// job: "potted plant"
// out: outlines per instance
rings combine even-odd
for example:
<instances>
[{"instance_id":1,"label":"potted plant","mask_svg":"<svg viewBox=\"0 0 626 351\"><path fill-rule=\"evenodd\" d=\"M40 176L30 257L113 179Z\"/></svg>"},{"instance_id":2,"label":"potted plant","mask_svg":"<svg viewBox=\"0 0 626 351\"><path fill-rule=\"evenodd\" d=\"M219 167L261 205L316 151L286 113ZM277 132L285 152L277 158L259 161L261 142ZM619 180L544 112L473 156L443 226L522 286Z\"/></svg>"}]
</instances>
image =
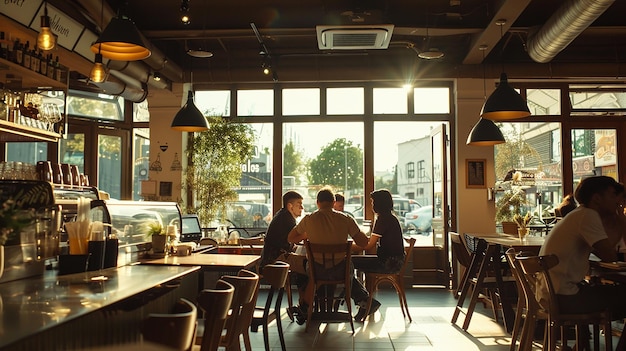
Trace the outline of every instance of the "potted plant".
<instances>
[{"instance_id":1,"label":"potted plant","mask_svg":"<svg viewBox=\"0 0 626 351\"><path fill-rule=\"evenodd\" d=\"M229 119L218 116L208 116L210 127L207 131L189 134L189 146L187 150L188 163L185 182L187 191L185 212L198 214L202 227L209 227L211 222L217 219L223 221L226 213L226 202L238 200L238 195L234 188L239 186L242 173L241 165L246 163L254 154L254 133L249 125L242 123L235 123Z\"/></svg>"},{"instance_id":2,"label":"potted plant","mask_svg":"<svg viewBox=\"0 0 626 351\"><path fill-rule=\"evenodd\" d=\"M524 239L528 233L529 231L528 226L532 218L532 215L528 212L523 216L519 214L515 214L513 219L517 226L518 235L520 239Z\"/></svg>"},{"instance_id":3,"label":"potted plant","mask_svg":"<svg viewBox=\"0 0 626 351\"><path fill-rule=\"evenodd\" d=\"M151 237L152 243L152 251L155 253L166 253L167 236L162 225L157 222L150 222L147 226L148 228L147 235Z\"/></svg>"}]
</instances>

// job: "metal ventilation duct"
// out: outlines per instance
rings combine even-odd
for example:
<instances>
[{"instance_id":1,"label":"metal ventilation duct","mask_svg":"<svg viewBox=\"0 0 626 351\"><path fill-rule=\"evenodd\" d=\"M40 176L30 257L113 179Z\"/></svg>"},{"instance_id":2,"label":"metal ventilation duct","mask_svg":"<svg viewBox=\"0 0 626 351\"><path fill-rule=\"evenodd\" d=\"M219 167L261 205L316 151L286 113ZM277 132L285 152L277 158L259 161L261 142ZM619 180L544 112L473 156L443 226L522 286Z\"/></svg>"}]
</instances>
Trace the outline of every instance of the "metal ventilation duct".
<instances>
[{"instance_id":1,"label":"metal ventilation duct","mask_svg":"<svg viewBox=\"0 0 626 351\"><path fill-rule=\"evenodd\" d=\"M529 36L527 45L529 56L535 61L539 63L545 63L550 61L560 52L568 46L571 42L612 5L615 0L569 0L561 6L539 30Z\"/></svg>"}]
</instances>

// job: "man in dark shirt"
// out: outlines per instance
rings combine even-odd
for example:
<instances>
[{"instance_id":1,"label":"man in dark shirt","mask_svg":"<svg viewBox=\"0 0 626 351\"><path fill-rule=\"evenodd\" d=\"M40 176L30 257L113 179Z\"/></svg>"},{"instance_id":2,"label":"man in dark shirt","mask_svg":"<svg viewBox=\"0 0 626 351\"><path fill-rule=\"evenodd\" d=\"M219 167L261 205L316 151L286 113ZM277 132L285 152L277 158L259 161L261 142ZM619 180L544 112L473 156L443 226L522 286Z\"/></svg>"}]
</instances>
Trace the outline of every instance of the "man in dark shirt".
<instances>
[{"instance_id":1,"label":"man in dark shirt","mask_svg":"<svg viewBox=\"0 0 626 351\"><path fill-rule=\"evenodd\" d=\"M273 217L266 232L260 263L260 267L273 263L283 254L292 252L293 248L293 244L289 243L287 239L289 233L296 224L296 218L302 214L303 208L303 197L297 191L288 191L283 195L282 200L283 206Z\"/></svg>"}]
</instances>

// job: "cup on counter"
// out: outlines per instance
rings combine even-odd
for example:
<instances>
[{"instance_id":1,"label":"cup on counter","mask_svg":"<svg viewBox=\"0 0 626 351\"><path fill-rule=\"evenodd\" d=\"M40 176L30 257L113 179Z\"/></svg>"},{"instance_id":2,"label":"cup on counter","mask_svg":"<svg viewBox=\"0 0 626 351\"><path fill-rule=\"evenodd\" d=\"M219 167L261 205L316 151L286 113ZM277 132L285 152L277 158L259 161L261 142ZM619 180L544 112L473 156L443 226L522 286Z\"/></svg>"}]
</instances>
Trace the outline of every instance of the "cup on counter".
<instances>
[{"instance_id":1,"label":"cup on counter","mask_svg":"<svg viewBox=\"0 0 626 351\"><path fill-rule=\"evenodd\" d=\"M89 260L88 267L89 271L99 270L104 268L104 264L106 248L106 243L104 233L104 231L100 230L91 230L91 237L88 243L88 252L91 256Z\"/></svg>"}]
</instances>

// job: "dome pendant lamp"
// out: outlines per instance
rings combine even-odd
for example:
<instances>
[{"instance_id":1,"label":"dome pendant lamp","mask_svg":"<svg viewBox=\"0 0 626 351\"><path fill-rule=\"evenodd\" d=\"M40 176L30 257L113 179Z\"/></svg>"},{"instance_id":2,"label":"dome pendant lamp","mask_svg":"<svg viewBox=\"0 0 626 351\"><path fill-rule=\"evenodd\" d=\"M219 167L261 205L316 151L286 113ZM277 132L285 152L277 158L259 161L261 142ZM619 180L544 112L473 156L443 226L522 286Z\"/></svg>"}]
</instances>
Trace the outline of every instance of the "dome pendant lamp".
<instances>
[{"instance_id":1,"label":"dome pendant lamp","mask_svg":"<svg viewBox=\"0 0 626 351\"><path fill-rule=\"evenodd\" d=\"M519 93L508 84L508 79L506 73L502 72L500 78L500 83L496 89L485 102L481 111L481 117L497 121L524 118L531 115L530 111L526 102ZM500 26L501 39L503 36L503 27L506 23L506 20L502 19L496 21L496 25Z\"/></svg>"},{"instance_id":2,"label":"dome pendant lamp","mask_svg":"<svg viewBox=\"0 0 626 351\"><path fill-rule=\"evenodd\" d=\"M469 134L466 143L467 145L478 146L492 146L498 144L505 143L506 141L498 126L492 121L481 117L476 125L472 129ZM484 61L483 63L483 89L484 97L486 97L486 83ZM478 48L482 51L483 62L485 58L485 52L487 48L487 45L482 45Z\"/></svg>"},{"instance_id":3,"label":"dome pendant lamp","mask_svg":"<svg viewBox=\"0 0 626 351\"><path fill-rule=\"evenodd\" d=\"M468 136L466 143L467 145L478 146L491 146L499 144L505 143L506 141L502 133L496 124L492 121L484 118L480 118L477 124L473 127Z\"/></svg>"},{"instance_id":4,"label":"dome pendant lamp","mask_svg":"<svg viewBox=\"0 0 626 351\"><path fill-rule=\"evenodd\" d=\"M151 55L151 50L132 20L126 16L118 13L117 17L112 18L111 20L95 43L91 47L91 51L96 54L99 53L104 57L111 60L124 61L134 61L146 59Z\"/></svg>"},{"instance_id":5,"label":"dome pendant lamp","mask_svg":"<svg viewBox=\"0 0 626 351\"><path fill-rule=\"evenodd\" d=\"M186 104L178 111L173 120L171 126L173 130L189 132L199 132L208 130L209 126L208 122L204 115L199 111L194 102L194 92L191 90L188 91L188 98Z\"/></svg>"}]
</instances>

